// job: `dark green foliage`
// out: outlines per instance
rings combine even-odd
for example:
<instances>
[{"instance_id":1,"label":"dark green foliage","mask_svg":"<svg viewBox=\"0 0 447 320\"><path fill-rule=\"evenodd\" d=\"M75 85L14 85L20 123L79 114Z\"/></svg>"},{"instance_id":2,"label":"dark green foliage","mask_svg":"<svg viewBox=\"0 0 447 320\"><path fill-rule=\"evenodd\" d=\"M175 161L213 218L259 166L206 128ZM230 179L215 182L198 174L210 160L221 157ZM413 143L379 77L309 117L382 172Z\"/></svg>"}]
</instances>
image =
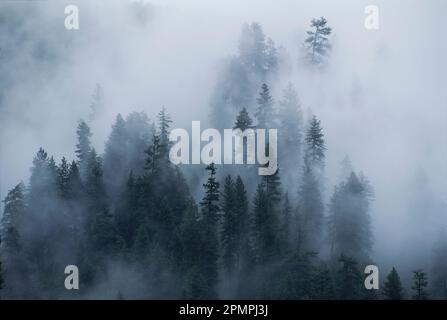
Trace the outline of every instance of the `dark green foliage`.
<instances>
[{"instance_id":1,"label":"dark green foliage","mask_svg":"<svg viewBox=\"0 0 447 320\"><path fill-rule=\"evenodd\" d=\"M220 185L216 178L216 167L214 163L212 163L206 167L206 170L209 171L209 176L206 183L202 186L205 188L205 195L201 203L201 212L204 220L206 221L215 228L217 227L217 222L219 219L219 215L220 208L218 203L219 201L219 187Z\"/></svg>"},{"instance_id":2,"label":"dark green foliage","mask_svg":"<svg viewBox=\"0 0 447 320\"><path fill-rule=\"evenodd\" d=\"M363 178L359 179L355 173L351 173L347 181L341 183L335 190L329 207L331 214L329 218L329 236L331 244L331 250L334 255L345 254L355 257L363 261L367 260L372 246L372 236L369 213L369 209L371 196L371 189L367 180Z\"/></svg>"},{"instance_id":3,"label":"dark green foliage","mask_svg":"<svg viewBox=\"0 0 447 320\"><path fill-rule=\"evenodd\" d=\"M332 275L330 270L325 263L321 263L318 267L316 267L312 275L311 286L312 284L311 295L311 299L324 300L328 300L336 298L336 291L334 287L334 283Z\"/></svg>"},{"instance_id":4,"label":"dark green foliage","mask_svg":"<svg viewBox=\"0 0 447 320\"><path fill-rule=\"evenodd\" d=\"M413 299L418 300L426 300L428 299L428 295L427 290L428 282L427 273L420 269L413 271L413 279L414 283L413 284L412 289L414 292Z\"/></svg>"},{"instance_id":5,"label":"dark green foliage","mask_svg":"<svg viewBox=\"0 0 447 320\"><path fill-rule=\"evenodd\" d=\"M91 144L90 139L92 135L89 126L82 120L80 120L78 125L77 132L78 141L75 152L77 156L79 168L81 175L83 179L85 174L87 170L87 164L91 150Z\"/></svg>"},{"instance_id":6,"label":"dark green foliage","mask_svg":"<svg viewBox=\"0 0 447 320\"><path fill-rule=\"evenodd\" d=\"M353 258L341 255L338 261L343 264L339 270L338 270L336 278L337 297L340 299L345 299L349 300L360 299L362 294L363 279L362 275L359 271L357 261Z\"/></svg>"},{"instance_id":7,"label":"dark green foliage","mask_svg":"<svg viewBox=\"0 0 447 320\"><path fill-rule=\"evenodd\" d=\"M324 208L320 185L314 172L309 166L305 166L298 194L299 198L298 204L300 216L300 225L303 229L301 239L305 248L312 251L319 251L322 235L324 219Z\"/></svg>"},{"instance_id":8,"label":"dark green foliage","mask_svg":"<svg viewBox=\"0 0 447 320\"><path fill-rule=\"evenodd\" d=\"M307 31L308 36L305 40L304 45L306 52L306 58L309 63L313 65L319 66L324 63L327 56L331 47L328 37L331 34L332 30L331 28L327 26L327 20L323 17L317 19L312 19L310 26L314 29L311 31Z\"/></svg>"},{"instance_id":9,"label":"dark green foliage","mask_svg":"<svg viewBox=\"0 0 447 320\"><path fill-rule=\"evenodd\" d=\"M395 268L393 267L391 272L388 274L385 282L383 286L383 295L385 299L390 300L401 300L404 298L403 289L400 278Z\"/></svg>"},{"instance_id":10,"label":"dark green foliage","mask_svg":"<svg viewBox=\"0 0 447 320\"><path fill-rule=\"evenodd\" d=\"M239 113L236 119L236 121L234 125L234 129L239 129L243 131L252 127L253 122L247 111L245 107L244 107Z\"/></svg>"},{"instance_id":11,"label":"dark green foliage","mask_svg":"<svg viewBox=\"0 0 447 320\"><path fill-rule=\"evenodd\" d=\"M308 126L305 137L305 155L304 157L305 165L311 167L311 168L316 167L320 168L324 166L326 148L325 143L323 131L320 120L314 115L311 119Z\"/></svg>"}]
</instances>

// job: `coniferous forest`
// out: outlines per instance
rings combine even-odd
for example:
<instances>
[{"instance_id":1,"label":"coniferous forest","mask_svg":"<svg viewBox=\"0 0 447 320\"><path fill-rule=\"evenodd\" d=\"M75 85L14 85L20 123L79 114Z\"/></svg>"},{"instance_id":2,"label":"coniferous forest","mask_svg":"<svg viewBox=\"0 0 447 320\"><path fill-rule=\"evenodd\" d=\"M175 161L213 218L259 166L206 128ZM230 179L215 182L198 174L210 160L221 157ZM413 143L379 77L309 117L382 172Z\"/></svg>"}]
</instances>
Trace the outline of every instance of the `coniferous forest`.
<instances>
[{"instance_id":1,"label":"coniferous forest","mask_svg":"<svg viewBox=\"0 0 447 320\"><path fill-rule=\"evenodd\" d=\"M15 179L14 183L3 184L0 230L0 299L303 299L308 300L357 299L447 299L447 231L444 217L433 222L437 232L428 231L421 222L426 212L436 212L442 217L446 214L445 204L438 206L435 195L422 186L424 178L417 180L417 196L409 195L413 223L420 226L422 235L415 243L429 234L434 238L426 248L409 243L397 251L422 250L420 258L384 264L375 242L386 234L391 244L399 235L378 230L375 225L376 202L392 201L375 184L384 185L381 179L369 179L369 169L376 178L377 169L358 167L359 153L371 156L368 138L355 148L360 150L352 160L337 134L349 130L348 137L363 136L361 129L376 120L364 117L351 127L352 118L342 119L339 131L333 129L333 119L339 111L327 113L324 108L326 102L334 106L341 101L314 100L306 91L316 90L321 98L328 92L321 88L334 80L318 80L332 72L342 50L337 42L337 30L326 17L306 17L307 23L300 26L301 38L292 49L277 44L259 22L243 23L229 57L220 62L205 105L197 106L201 113L190 113L186 102L178 106L162 103L140 108L106 98L112 95L131 95L133 91L113 88L108 79L85 93L84 106L65 119L61 108L43 123L43 127L54 122L63 123L50 136L37 134L37 142L15 141L5 131L13 126L19 112L5 111L29 103L10 96L10 90L21 84L12 75L12 68L18 68L15 52L30 50L33 63L25 66L51 83L57 67L78 60L64 57L59 50L70 50L85 39L72 39L59 30L54 38L63 40L62 49L43 33L33 34L26 26L23 5L2 4L0 15L1 34L8 32L1 44L1 72L10 75L1 80L0 110L12 124L2 123L4 151L26 146L31 168L28 174L17 173L2 164L2 174ZM278 129L278 169L274 175L258 175L258 165L173 164L168 157L172 144L169 135L174 128L187 127L200 114L205 127L224 129ZM157 5L133 3L129 13L135 28L149 28L157 15ZM379 289L367 290L364 285L367 265L377 265L380 270ZM79 290L67 290L64 286L66 267L72 265L79 269ZM369 89L355 82L349 102L359 108L368 108L363 92ZM43 87L42 94L47 102L60 93ZM390 204L388 212L389 224L400 224ZM20 124L21 131L37 125L31 117ZM380 159L401 149L372 153ZM307 82L296 81L292 72L304 74ZM62 152L54 147L56 139L64 139ZM118 69L130 61L124 60L108 67ZM16 155L3 152L2 159L15 159ZM182 86L174 86L168 95L174 95ZM116 71L105 73L108 77L120 77ZM31 44L29 38L34 36L43 40ZM39 4L32 4L34 12L40 13ZM387 54L383 48L380 58Z\"/></svg>"}]
</instances>

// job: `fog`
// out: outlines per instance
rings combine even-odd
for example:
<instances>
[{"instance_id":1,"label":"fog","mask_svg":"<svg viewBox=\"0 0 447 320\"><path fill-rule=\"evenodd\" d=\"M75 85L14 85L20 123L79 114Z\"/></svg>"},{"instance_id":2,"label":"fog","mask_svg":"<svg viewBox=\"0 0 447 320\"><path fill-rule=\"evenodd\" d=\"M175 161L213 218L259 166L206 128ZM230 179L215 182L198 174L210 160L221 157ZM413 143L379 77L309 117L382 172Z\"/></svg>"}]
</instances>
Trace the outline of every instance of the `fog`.
<instances>
[{"instance_id":1,"label":"fog","mask_svg":"<svg viewBox=\"0 0 447 320\"><path fill-rule=\"evenodd\" d=\"M237 52L240 33L243 23L259 22L267 36L273 39L278 47L285 47L291 66L281 71L272 94L278 101L282 90L290 80L297 88L305 114L310 110L321 119L327 144L326 175L326 203L339 180L340 162L348 154L355 169L365 173L376 191L371 213L375 241L372 256L387 271L393 266L400 268L405 279L414 268L429 268L432 246L439 229L447 226L447 92L445 88L447 44L443 39L442 23L447 7L446 1L308 0L220 0L202 1L160 0L141 2L123 1L3 1L0 5L0 88L1 198L20 181L28 182L33 155L41 146L58 160L64 155L74 159L77 119L88 119L94 86L99 83L104 90L105 106L91 123L94 145L101 154L117 113L127 115L133 111L145 111L152 120L164 105L174 120L173 127L190 129L192 120L201 120L203 129L210 124L210 100L224 62ZM315 75L298 64L299 51L312 18L325 16L333 30L333 47L327 70ZM78 4L80 13L80 30L66 30L64 26L64 7L70 3ZM380 11L380 30L368 30L364 27L365 5L376 4Z\"/></svg>"}]
</instances>

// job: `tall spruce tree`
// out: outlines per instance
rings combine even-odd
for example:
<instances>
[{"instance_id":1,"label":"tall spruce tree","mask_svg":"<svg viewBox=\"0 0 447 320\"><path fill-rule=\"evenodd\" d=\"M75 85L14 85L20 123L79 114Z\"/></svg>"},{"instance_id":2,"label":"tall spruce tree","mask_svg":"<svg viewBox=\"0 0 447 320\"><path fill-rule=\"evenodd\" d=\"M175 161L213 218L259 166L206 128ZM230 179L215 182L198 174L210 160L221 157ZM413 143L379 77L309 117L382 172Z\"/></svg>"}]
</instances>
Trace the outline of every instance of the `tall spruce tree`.
<instances>
[{"instance_id":1,"label":"tall spruce tree","mask_svg":"<svg viewBox=\"0 0 447 320\"><path fill-rule=\"evenodd\" d=\"M341 255L338 261L342 263L342 267L338 271L336 280L337 286L337 295L339 299L344 299L351 300L358 299L362 298L362 289L363 281L362 276L358 268L358 263L354 258Z\"/></svg>"},{"instance_id":2,"label":"tall spruce tree","mask_svg":"<svg viewBox=\"0 0 447 320\"><path fill-rule=\"evenodd\" d=\"M301 181L298 192L298 208L300 221L298 225L301 229L301 245L307 250L317 252L320 250L322 239L324 220L324 208L321 187L314 171L310 166L304 166Z\"/></svg>"},{"instance_id":3,"label":"tall spruce tree","mask_svg":"<svg viewBox=\"0 0 447 320\"><path fill-rule=\"evenodd\" d=\"M303 120L301 106L297 93L293 85L289 83L283 93L283 96L279 103L278 117L280 126L278 131L279 147L279 159L281 159L281 167L283 170L283 180L286 179L286 186L289 188L293 187L294 182L293 179L296 173L292 171L297 167L301 166L301 159L303 127Z\"/></svg>"},{"instance_id":4,"label":"tall spruce tree","mask_svg":"<svg viewBox=\"0 0 447 320\"><path fill-rule=\"evenodd\" d=\"M239 129L243 131L247 129L252 128L253 124L253 122L250 116L245 107L243 107L241 111L239 113L236 119L236 121L234 125L234 129Z\"/></svg>"},{"instance_id":5,"label":"tall spruce tree","mask_svg":"<svg viewBox=\"0 0 447 320\"><path fill-rule=\"evenodd\" d=\"M9 191L5 199L3 200L4 204L4 209L0 225L0 231L3 241L3 249L8 253L17 254L21 247L20 230L23 226L23 222L26 217L25 188L24 183L20 183Z\"/></svg>"},{"instance_id":6,"label":"tall spruce tree","mask_svg":"<svg viewBox=\"0 0 447 320\"><path fill-rule=\"evenodd\" d=\"M399 275L394 267L393 267L391 271L387 276L386 280L383 286L383 294L385 299L390 300L402 300L404 297L403 289Z\"/></svg>"},{"instance_id":7,"label":"tall spruce tree","mask_svg":"<svg viewBox=\"0 0 447 320\"><path fill-rule=\"evenodd\" d=\"M92 135L90 128L85 121L81 119L78 124L77 133L78 141L75 152L77 156L78 160L79 169L82 177L84 180L87 169L87 164L92 147L91 148L91 143L90 139Z\"/></svg>"},{"instance_id":8,"label":"tall spruce tree","mask_svg":"<svg viewBox=\"0 0 447 320\"><path fill-rule=\"evenodd\" d=\"M305 137L305 153L304 157L305 165L314 168L320 168L320 169L324 167L325 155L326 148L325 143L323 130L321 126L321 121L317 119L317 118L314 114L309 122Z\"/></svg>"},{"instance_id":9,"label":"tall spruce tree","mask_svg":"<svg viewBox=\"0 0 447 320\"><path fill-rule=\"evenodd\" d=\"M223 218L221 234L222 255L224 270L231 275L234 271L236 263L236 258L238 253L237 232L237 224L235 195L235 185L233 180L229 174L225 180L223 188L222 201L221 209L222 208Z\"/></svg>"},{"instance_id":10,"label":"tall spruce tree","mask_svg":"<svg viewBox=\"0 0 447 320\"><path fill-rule=\"evenodd\" d=\"M413 299L418 300L426 300L428 299L428 295L427 288L428 284L427 273L425 273L422 269L418 269L418 270L413 271L413 284L412 289L414 292Z\"/></svg>"},{"instance_id":11,"label":"tall spruce tree","mask_svg":"<svg viewBox=\"0 0 447 320\"><path fill-rule=\"evenodd\" d=\"M325 61L328 55L331 48L331 45L329 41L328 36L332 33L332 29L327 25L327 20L323 17L317 19L312 19L310 26L312 30L307 32L308 37L306 38L304 43L305 55L306 59L309 64L317 66L321 66Z\"/></svg>"},{"instance_id":12,"label":"tall spruce tree","mask_svg":"<svg viewBox=\"0 0 447 320\"><path fill-rule=\"evenodd\" d=\"M332 255L345 254L356 258L362 261L368 260L370 251L372 246L372 235L369 211L371 196L371 188L367 180L363 178L359 178L353 171L347 180L336 187L329 206L330 213L329 220L329 237Z\"/></svg>"},{"instance_id":13,"label":"tall spruce tree","mask_svg":"<svg viewBox=\"0 0 447 320\"><path fill-rule=\"evenodd\" d=\"M220 209L219 204L219 188L220 186L216 179L216 168L214 163L212 163L205 168L210 173L206 183L203 185L205 189L205 195L200 204L202 217L201 221L203 236L203 245L200 253L203 264L201 268L204 279L204 294L209 300L217 297L216 289L218 280L218 273L219 243L217 235Z\"/></svg>"},{"instance_id":14,"label":"tall spruce tree","mask_svg":"<svg viewBox=\"0 0 447 320\"><path fill-rule=\"evenodd\" d=\"M104 160L103 162L104 178L107 190L112 198L116 198L121 187L125 182L130 170L129 166L128 145L128 139L126 127L126 123L120 113L116 118L115 122L112 126L112 130L105 146Z\"/></svg>"},{"instance_id":15,"label":"tall spruce tree","mask_svg":"<svg viewBox=\"0 0 447 320\"><path fill-rule=\"evenodd\" d=\"M257 101L258 106L255 114L257 121L257 128L264 129L271 128L274 122L274 108L273 110L274 103L273 99L270 93L270 90L267 84L263 83L261 87L261 91L258 96Z\"/></svg>"}]
</instances>

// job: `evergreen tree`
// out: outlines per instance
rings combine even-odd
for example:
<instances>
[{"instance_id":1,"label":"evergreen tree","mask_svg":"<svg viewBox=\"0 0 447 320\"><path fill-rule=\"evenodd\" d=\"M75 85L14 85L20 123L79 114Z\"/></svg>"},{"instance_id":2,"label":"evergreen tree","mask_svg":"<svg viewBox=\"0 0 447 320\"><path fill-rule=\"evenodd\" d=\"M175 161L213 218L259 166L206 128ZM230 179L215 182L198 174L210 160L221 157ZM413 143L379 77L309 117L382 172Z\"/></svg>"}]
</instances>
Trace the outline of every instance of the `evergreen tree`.
<instances>
[{"instance_id":1,"label":"evergreen tree","mask_svg":"<svg viewBox=\"0 0 447 320\"><path fill-rule=\"evenodd\" d=\"M320 185L314 171L311 167L305 165L298 191L298 207L300 220L298 225L302 228L301 233L301 237L302 245L308 250L318 252L321 244L324 220L324 208Z\"/></svg>"},{"instance_id":2,"label":"evergreen tree","mask_svg":"<svg viewBox=\"0 0 447 320\"><path fill-rule=\"evenodd\" d=\"M212 163L206 167L206 170L209 171L209 176L206 183L202 185L205 189L205 195L203 199L200 204L203 218L206 222L214 228L216 228L219 217L220 208L218 204L219 198L219 187L220 185L216 178L216 167L214 163Z\"/></svg>"},{"instance_id":3,"label":"evergreen tree","mask_svg":"<svg viewBox=\"0 0 447 320\"><path fill-rule=\"evenodd\" d=\"M167 112L165 107L164 106L160 112L159 111L158 118L158 127L159 131L160 145L164 148L163 152L168 153L169 151L168 149L170 144L169 137L169 128L172 121L170 116Z\"/></svg>"},{"instance_id":4,"label":"evergreen tree","mask_svg":"<svg viewBox=\"0 0 447 320\"><path fill-rule=\"evenodd\" d=\"M292 221L292 210L291 205L289 199L288 193L286 193L284 197L283 206L283 210L282 208L280 223L281 223L280 230L280 234L279 236L281 240L281 251L283 252L287 252L290 248L291 243L292 239L291 231Z\"/></svg>"},{"instance_id":5,"label":"evergreen tree","mask_svg":"<svg viewBox=\"0 0 447 320\"><path fill-rule=\"evenodd\" d=\"M235 189L235 185L233 180L229 174L225 180L222 197L222 206L223 220L221 233L221 237L223 266L228 274L232 274L235 268L238 253L237 230L238 229L237 222L237 218L235 196L236 198Z\"/></svg>"},{"instance_id":6,"label":"evergreen tree","mask_svg":"<svg viewBox=\"0 0 447 320\"><path fill-rule=\"evenodd\" d=\"M367 180L363 178L359 179L355 173L351 173L347 181L342 183L336 187L329 206L331 214L329 218L329 235L331 243L331 250L333 255L344 254L352 256L363 261L368 260L369 255L372 245L372 236L369 212L371 193L371 189Z\"/></svg>"},{"instance_id":7,"label":"evergreen tree","mask_svg":"<svg viewBox=\"0 0 447 320\"><path fill-rule=\"evenodd\" d=\"M266 75L275 71L278 63L275 45L273 41L265 36L261 25L255 22L251 24L245 24L242 29L241 38L239 44L239 53L240 59L245 67L249 69L249 70L264 79Z\"/></svg>"},{"instance_id":8,"label":"evergreen tree","mask_svg":"<svg viewBox=\"0 0 447 320\"><path fill-rule=\"evenodd\" d=\"M360 299L361 297L363 282L362 276L357 266L357 261L353 258L341 255L338 261L342 263L342 268L338 272L336 282L337 283L338 297L340 299L345 299L349 300Z\"/></svg>"},{"instance_id":9,"label":"evergreen tree","mask_svg":"<svg viewBox=\"0 0 447 320\"><path fill-rule=\"evenodd\" d=\"M259 93L259 97L257 98L257 102L258 106L255 114L257 121L257 128L264 129L270 128L273 123L274 111L273 107L274 103L272 96L271 96L269 87L264 83L261 88L261 92Z\"/></svg>"},{"instance_id":10,"label":"evergreen tree","mask_svg":"<svg viewBox=\"0 0 447 320\"><path fill-rule=\"evenodd\" d=\"M413 277L414 283L412 287L412 288L414 292L413 299L418 300L426 300L428 299L427 286L428 286L427 273L420 269L413 271Z\"/></svg>"},{"instance_id":11,"label":"evergreen tree","mask_svg":"<svg viewBox=\"0 0 447 320\"><path fill-rule=\"evenodd\" d=\"M84 120L80 119L77 130L78 141L75 152L78 158L78 163L80 172L82 178L84 178L87 170L87 164L91 150L92 149L90 139L92 135L89 127Z\"/></svg>"},{"instance_id":12,"label":"evergreen tree","mask_svg":"<svg viewBox=\"0 0 447 320\"><path fill-rule=\"evenodd\" d=\"M325 61L329 53L331 46L328 37L331 34L332 30L331 28L327 26L327 20L323 17L317 19L312 19L310 26L313 30L307 32L308 37L305 39L304 46L307 62L313 65L321 66Z\"/></svg>"},{"instance_id":13,"label":"evergreen tree","mask_svg":"<svg viewBox=\"0 0 447 320\"><path fill-rule=\"evenodd\" d=\"M236 119L236 121L234 125L234 129L239 129L242 131L253 127L252 126L253 122L247 111L245 107L239 112L239 113Z\"/></svg>"},{"instance_id":14,"label":"evergreen tree","mask_svg":"<svg viewBox=\"0 0 447 320\"><path fill-rule=\"evenodd\" d=\"M82 202L83 198L83 185L82 183L80 174L77 163L74 161L71 162L69 169L67 185L67 193L70 199L70 200L75 201Z\"/></svg>"},{"instance_id":15,"label":"evergreen tree","mask_svg":"<svg viewBox=\"0 0 447 320\"><path fill-rule=\"evenodd\" d=\"M217 298L216 288L218 279L218 260L219 256L218 252L219 246L217 234L217 226L219 219L219 214L220 210L219 203L219 184L216 180L216 168L213 162L205 168L210 173L206 183L203 185L205 189L205 195L201 203L201 213L202 217L201 222L201 228L203 233L202 244L200 255L200 260L202 264L202 275L204 278L204 296L210 299Z\"/></svg>"},{"instance_id":16,"label":"evergreen tree","mask_svg":"<svg viewBox=\"0 0 447 320\"><path fill-rule=\"evenodd\" d=\"M313 115L309 123L305 138L305 165L307 166L320 168L320 169L324 167L325 155L326 148L325 143L323 131L320 120L319 121L315 115Z\"/></svg>"},{"instance_id":17,"label":"evergreen tree","mask_svg":"<svg viewBox=\"0 0 447 320\"><path fill-rule=\"evenodd\" d=\"M291 83L289 83L283 93L283 98L279 103L280 107L278 113L279 122L280 126L278 131L279 155L279 159L281 159L281 167L283 170L283 177L288 179L286 181L286 186L292 187L294 174L291 174L297 165L300 165L301 160L301 156L303 123L301 107L297 92Z\"/></svg>"},{"instance_id":18,"label":"evergreen tree","mask_svg":"<svg viewBox=\"0 0 447 320\"><path fill-rule=\"evenodd\" d=\"M104 178L108 192L112 196L110 197L115 199L120 188L124 183L131 169L129 168L128 145L128 140L126 128L126 124L121 114L118 114L112 128L112 130L105 147L104 160L103 164L104 172Z\"/></svg>"},{"instance_id":19,"label":"evergreen tree","mask_svg":"<svg viewBox=\"0 0 447 320\"><path fill-rule=\"evenodd\" d=\"M278 233L279 227L279 221L276 206L279 200L276 187L278 186L277 183L276 178L265 179L269 182L269 189L267 186L265 181L259 184L256 191L254 202L252 233L254 238L255 259L258 265L263 266L273 261L274 257L278 254L279 248L279 237Z\"/></svg>"},{"instance_id":20,"label":"evergreen tree","mask_svg":"<svg viewBox=\"0 0 447 320\"><path fill-rule=\"evenodd\" d=\"M61 198L66 199L68 196L69 192L69 188L70 168L68 163L65 157L63 157L60 164L57 169L57 178L59 194L60 194Z\"/></svg>"},{"instance_id":21,"label":"evergreen tree","mask_svg":"<svg viewBox=\"0 0 447 320\"><path fill-rule=\"evenodd\" d=\"M1 219L0 230L3 241L3 247L7 253L17 254L21 247L19 231L23 225L23 221L25 218L26 213L25 194L24 196L25 188L24 183L20 183L9 191L5 199L3 200L4 204L4 211Z\"/></svg>"},{"instance_id":22,"label":"evergreen tree","mask_svg":"<svg viewBox=\"0 0 447 320\"><path fill-rule=\"evenodd\" d=\"M325 263L321 263L314 271L312 277L312 281L311 298L319 300L327 300L335 298L335 292L334 285L330 270Z\"/></svg>"},{"instance_id":23,"label":"evergreen tree","mask_svg":"<svg viewBox=\"0 0 447 320\"><path fill-rule=\"evenodd\" d=\"M386 281L383 286L383 294L386 300L402 300L403 298L403 289L400 278L395 268L393 267L391 272L387 275Z\"/></svg>"},{"instance_id":24,"label":"evergreen tree","mask_svg":"<svg viewBox=\"0 0 447 320\"><path fill-rule=\"evenodd\" d=\"M442 299L447 299L447 228L443 227L439 234L434 247L433 253L431 273L430 274L432 279L430 288L433 298Z\"/></svg>"}]
</instances>

